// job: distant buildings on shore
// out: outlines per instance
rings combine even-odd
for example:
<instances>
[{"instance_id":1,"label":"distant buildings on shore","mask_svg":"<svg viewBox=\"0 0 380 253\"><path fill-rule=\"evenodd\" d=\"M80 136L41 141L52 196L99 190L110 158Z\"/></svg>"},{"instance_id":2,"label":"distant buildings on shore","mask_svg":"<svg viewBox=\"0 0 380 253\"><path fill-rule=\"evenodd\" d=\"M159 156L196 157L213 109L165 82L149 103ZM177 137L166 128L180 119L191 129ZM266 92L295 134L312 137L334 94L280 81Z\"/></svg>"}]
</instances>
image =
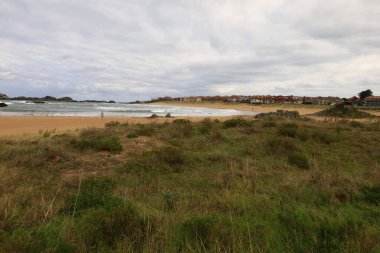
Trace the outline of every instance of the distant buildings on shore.
<instances>
[{"instance_id":1,"label":"distant buildings on shore","mask_svg":"<svg viewBox=\"0 0 380 253\"><path fill-rule=\"evenodd\" d=\"M344 101L350 101L357 104L372 106L380 106L380 96L371 96L366 98L362 100L355 96L351 98L347 99L342 99L338 97L334 97L330 96L326 97L318 97L292 96L288 96L256 95L249 96L237 95L233 95L231 96L199 96L177 97L168 97L170 96L161 97L152 100L152 102L159 101L172 101L195 102L231 102L238 103L261 104L301 104L324 105L332 105L341 103Z\"/></svg>"}]
</instances>

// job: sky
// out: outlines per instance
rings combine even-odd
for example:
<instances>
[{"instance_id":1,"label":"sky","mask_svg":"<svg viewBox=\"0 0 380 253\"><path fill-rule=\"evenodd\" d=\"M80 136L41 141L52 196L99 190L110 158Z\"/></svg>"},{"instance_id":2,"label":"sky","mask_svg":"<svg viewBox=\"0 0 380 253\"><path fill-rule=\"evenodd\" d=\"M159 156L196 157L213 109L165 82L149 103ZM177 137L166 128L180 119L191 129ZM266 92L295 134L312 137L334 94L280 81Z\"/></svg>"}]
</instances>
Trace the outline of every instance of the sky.
<instances>
[{"instance_id":1,"label":"sky","mask_svg":"<svg viewBox=\"0 0 380 253\"><path fill-rule=\"evenodd\" d=\"M125 101L144 100L167 95L174 97L196 95L252 95L257 94L350 97L363 90L371 89L376 95L380 95L380 0L374 0L111 0L0 0L0 92L12 96L70 96L76 99L93 99Z\"/></svg>"}]
</instances>

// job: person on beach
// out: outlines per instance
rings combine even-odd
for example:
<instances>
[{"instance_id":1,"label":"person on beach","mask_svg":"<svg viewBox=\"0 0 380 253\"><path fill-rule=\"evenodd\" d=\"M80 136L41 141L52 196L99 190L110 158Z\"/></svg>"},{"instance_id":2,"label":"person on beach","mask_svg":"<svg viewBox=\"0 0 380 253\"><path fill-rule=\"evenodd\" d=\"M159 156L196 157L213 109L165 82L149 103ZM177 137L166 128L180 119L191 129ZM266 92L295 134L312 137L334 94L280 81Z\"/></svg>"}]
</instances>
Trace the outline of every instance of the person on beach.
<instances>
[{"instance_id":1,"label":"person on beach","mask_svg":"<svg viewBox=\"0 0 380 253\"><path fill-rule=\"evenodd\" d=\"M101 114L101 119L105 118L104 117L104 111L102 109Z\"/></svg>"}]
</instances>

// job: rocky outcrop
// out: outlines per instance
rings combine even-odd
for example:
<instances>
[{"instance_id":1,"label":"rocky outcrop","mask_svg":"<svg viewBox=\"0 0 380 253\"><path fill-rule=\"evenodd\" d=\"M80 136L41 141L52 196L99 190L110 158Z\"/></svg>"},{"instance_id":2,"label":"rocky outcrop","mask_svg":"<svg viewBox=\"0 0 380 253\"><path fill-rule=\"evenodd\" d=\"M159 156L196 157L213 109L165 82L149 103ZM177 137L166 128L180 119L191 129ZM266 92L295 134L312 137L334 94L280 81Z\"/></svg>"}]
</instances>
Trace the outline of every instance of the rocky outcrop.
<instances>
[{"instance_id":1,"label":"rocky outcrop","mask_svg":"<svg viewBox=\"0 0 380 253\"><path fill-rule=\"evenodd\" d=\"M8 105L2 102L0 102L0 107L7 107Z\"/></svg>"},{"instance_id":2,"label":"rocky outcrop","mask_svg":"<svg viewBox=\"0 0 380 253\"><path fill-rule=\"evenodd\" d=\"M8 100L10 98L5 94L0 93L0 99L4 100Z\"/></svg>"}]
</instances>

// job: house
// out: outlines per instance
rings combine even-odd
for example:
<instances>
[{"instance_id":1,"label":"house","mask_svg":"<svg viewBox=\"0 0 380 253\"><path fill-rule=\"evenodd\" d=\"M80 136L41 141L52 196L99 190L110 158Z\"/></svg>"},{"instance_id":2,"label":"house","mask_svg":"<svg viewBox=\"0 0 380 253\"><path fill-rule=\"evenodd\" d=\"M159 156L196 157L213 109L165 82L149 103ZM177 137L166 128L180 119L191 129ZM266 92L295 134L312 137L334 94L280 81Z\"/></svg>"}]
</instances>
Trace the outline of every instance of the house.
<instances>
[{"instance_id":1,"label":"house","mask_svg":"<svg viewBox=\"0 0 380 253\"><path fill-rule=\"evenodd\" d=\"M352 103L356 103L360 102L360 99L358 97L354 96L348 99L348 100L352 102Z\"/></svg>"},{"instance_id":2,"label":"house","mask_svg":"<svg viewBox=\"0 0 380 253\"><path fill-rule=\"evenodd\" d=\"M364 99L364 103L368 106L380 106L380 96L369 96L370 97L367 97Z\"/></svg>"}]
</instances>

